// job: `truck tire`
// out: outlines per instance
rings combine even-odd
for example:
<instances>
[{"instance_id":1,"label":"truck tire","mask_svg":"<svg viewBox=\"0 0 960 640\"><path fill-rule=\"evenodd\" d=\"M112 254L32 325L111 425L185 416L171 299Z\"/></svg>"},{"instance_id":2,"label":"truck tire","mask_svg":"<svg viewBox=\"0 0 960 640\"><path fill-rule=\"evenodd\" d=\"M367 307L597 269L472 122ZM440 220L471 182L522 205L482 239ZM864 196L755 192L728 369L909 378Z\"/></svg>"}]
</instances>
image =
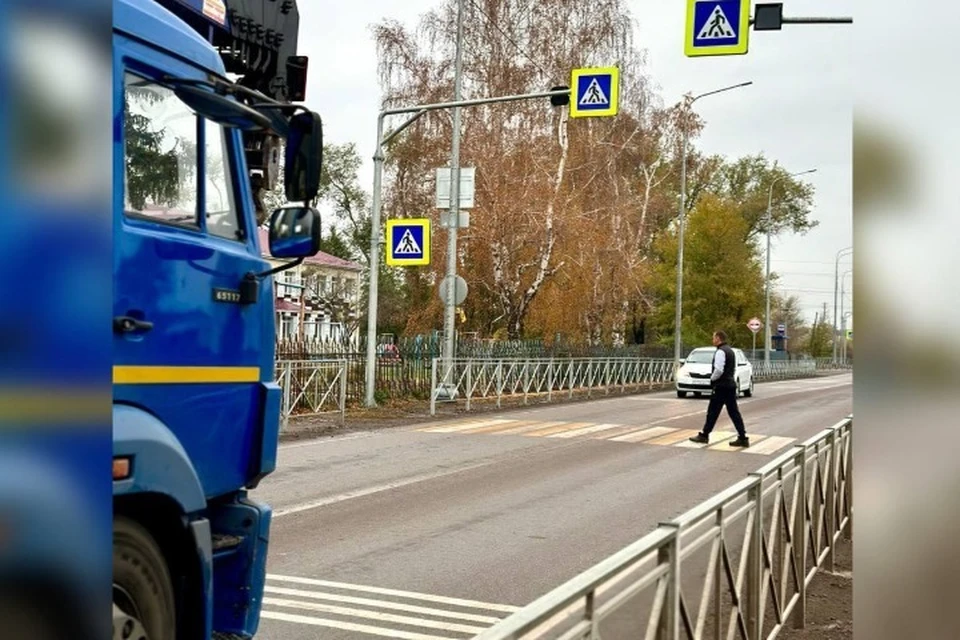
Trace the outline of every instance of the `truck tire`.
<instances>
[{"instance_id":1,"label":"truck tire","mask_svg":"<svg viewBox=\"0 0 960 640\"><path fill-rule=\"evenodd\" d=\"M114 637L126 640L175 640L176 628L176 608L171 578L162 551L147 530L136 522L126 517L118 516L113 521L113 603L136 623L128 625L129 637L115 629Z\"/></svg>"}]
</instances>

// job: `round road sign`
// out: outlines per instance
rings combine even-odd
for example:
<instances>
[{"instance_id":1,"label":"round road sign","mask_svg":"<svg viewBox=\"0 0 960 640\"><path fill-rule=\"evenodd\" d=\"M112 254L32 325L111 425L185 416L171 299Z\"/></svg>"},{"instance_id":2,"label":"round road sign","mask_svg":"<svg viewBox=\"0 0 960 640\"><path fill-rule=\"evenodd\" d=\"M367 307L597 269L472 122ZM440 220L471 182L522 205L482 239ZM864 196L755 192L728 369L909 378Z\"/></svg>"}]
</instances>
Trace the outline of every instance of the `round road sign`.
<instances>
[{"instance_id":1,"label":"round road sign","mask_svg":"<svg viewBox=\"0 0 960 640\"><path fill-rule=\"evenodd\" d=\"M747 323L747 327L754 333L759 332L762 327L761 321L757 318L753 318Z\"/></svg>"}]
</instances>

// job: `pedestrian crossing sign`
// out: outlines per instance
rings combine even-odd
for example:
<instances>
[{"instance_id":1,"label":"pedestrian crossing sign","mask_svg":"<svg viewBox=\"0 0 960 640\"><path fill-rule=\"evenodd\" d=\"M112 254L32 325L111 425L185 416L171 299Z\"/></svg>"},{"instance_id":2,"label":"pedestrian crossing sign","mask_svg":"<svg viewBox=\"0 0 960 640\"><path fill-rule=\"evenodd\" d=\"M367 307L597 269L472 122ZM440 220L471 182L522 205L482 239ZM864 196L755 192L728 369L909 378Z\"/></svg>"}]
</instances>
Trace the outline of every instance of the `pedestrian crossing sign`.
<instances>
[{"instance_id":1,"label":"pedestrian crossing sign","mask_svg":"<svg viewBox=\"0 0 960 640\"><path fill-rule=\"evenodd\" d=\"M618 113L619 101L619 69L615 67L608 68L590 68L576 69L572 71L571 85L573 89L573 98L569 104L569 117L598 117L613 116Z\"/></svg>"},{"instance_id":2,"label":"pedestrian crossing sign","mask_svg":"<svg viewBox=\"0 0 960 640\"><path fill-rule=\"evenodd\" d=\"M395 219L386 221L387 232L386 253L386 263L391 266L424 266L430 264L430 219Z\"/></svg>"},{"instance_id":3,"label":"pedestrian crossing sign","mask_svg":"<svg viewBox=\"0 0 960 640\"><path fill-rule=\"evenodd\" d=\"M750 17L750 0L687 0L687 10L684 51L688 57L703 56L738 55L746 54L748 50L748 40Z\"/></svg>"}]
</instances>

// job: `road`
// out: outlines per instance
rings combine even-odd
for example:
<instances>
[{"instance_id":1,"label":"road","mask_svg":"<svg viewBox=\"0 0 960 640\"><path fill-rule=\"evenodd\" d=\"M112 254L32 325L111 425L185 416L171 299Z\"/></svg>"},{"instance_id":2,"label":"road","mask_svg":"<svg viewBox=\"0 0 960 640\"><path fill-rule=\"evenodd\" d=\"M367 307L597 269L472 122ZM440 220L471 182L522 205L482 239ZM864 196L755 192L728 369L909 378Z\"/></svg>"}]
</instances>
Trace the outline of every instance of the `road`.
<instances>
[{"instance_id":1,"label":"road","mask_svg":"<svg viewBox=\"0 0 960 640\"><path fill-rule=\"evenodd\" d=\"M740 401L753 447L735 451L722 439L734 436L728 416L722 414L710 446L686 441L702 426L706 399L678 399L672 392L616 397L581 403L547 406L360 433L281 446L278 468L252 495L275 508L263 616L257 639L467 638L630 543L768 462L772 457L852 413L852 375L758 384L754 397Z\"/></svg>"}]
</instances>

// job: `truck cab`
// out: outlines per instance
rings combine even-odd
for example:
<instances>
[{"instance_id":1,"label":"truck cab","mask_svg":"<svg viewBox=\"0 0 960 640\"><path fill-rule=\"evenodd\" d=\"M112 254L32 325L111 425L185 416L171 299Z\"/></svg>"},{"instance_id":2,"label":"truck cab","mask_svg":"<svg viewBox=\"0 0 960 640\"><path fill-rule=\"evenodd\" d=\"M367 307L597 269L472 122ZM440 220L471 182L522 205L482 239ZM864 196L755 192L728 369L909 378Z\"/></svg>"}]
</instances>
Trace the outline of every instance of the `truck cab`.
<instances>
[{"instance_id":1,"label":"truck cab","mask_svg":"<svg viewBox=\"0 0 960 640\"><path fill-rule=\"evenodd\" d=\"M114 351L113 355L114 637L162 640L209 638L218 633L250 638L256 633L265 576L271 509L249 499L246 493L275 468L282 396L274 377L273 274L319 252L320 216L310 205L318 192L322 157L322 130L319 116L302 107L273 98L229 79L222 53L198 29L156 0L114 0L113 47L113 176ZM277 177L282 139L287 207L258 216L258 190L271 187ZM257 229L262 220L269 229L270 255L292 261L274 269L261 257ZM227 26L226 4L213 2L226 10L213 17Z\"/></svg>"}]
</instances>

